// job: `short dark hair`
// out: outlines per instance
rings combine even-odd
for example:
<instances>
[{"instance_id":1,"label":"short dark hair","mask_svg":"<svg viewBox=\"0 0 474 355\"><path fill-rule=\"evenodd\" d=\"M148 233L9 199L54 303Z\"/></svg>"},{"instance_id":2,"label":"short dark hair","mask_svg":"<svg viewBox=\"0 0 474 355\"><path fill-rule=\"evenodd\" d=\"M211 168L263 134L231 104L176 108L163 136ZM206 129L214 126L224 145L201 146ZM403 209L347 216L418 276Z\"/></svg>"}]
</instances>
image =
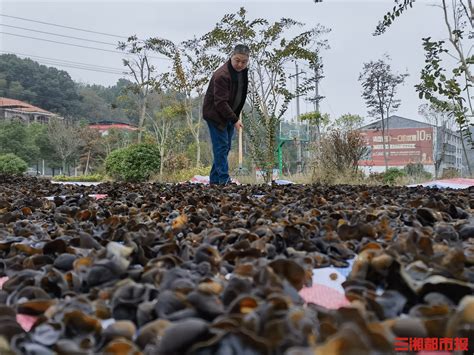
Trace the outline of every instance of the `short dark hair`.
<instances>
[{"instance_id":1,"label":"short dark hair","mask_svg":"<svg viewBox=\"0 0 474 355\"><path fill-rule=\"evenodd\" d=\"M244 55L249 56L250 52L250 50L248 46L243 44L239 44L234 47L234 48L231 55L239 54L243 54Z\"/></svg>"}]
</instances>

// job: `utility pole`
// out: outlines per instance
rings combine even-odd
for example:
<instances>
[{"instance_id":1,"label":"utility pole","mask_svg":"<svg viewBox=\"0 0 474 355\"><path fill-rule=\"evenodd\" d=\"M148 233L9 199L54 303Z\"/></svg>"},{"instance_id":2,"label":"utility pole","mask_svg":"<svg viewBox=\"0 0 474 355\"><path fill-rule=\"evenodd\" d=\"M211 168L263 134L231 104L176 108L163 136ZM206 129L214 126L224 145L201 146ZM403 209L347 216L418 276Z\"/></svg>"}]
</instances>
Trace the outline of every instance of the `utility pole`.
<instances>
[{"instance_id":1,"label":"utility pole","mask_svg":"<svg viewBox=\"0 0 474 355\"><path fill-rule=\"evenodd\" d=\"M300 138L300 134L298 134L298 136L296 140L297 160L297 167L296 171L298 174L302 173L302 146ZM300 133L300 108L299 95L297 92L296 101L296 108L297 112L296 117L296 122L298 129L298 133ZM298 91L299 85L299 77L298 64L299 63L295 62L296 72L296 87Z\"/></svg>"},{"instance_id":2,"label":"utility pole","mask_svg":"<svg viewBox=\"0 0 474 355\"><path fill-rule=\"evenodd\" d=\"M296 103L297 107L296 108L297 112L296 117L294 121L299 122L300 110L300 103L299 99L300 95L297 91L298 91L299 83L299 75L305 73L304 71L299 71L298 64L299 63L295 62L295 66L296 70L295 74L288 76L289 79L296 77L296 90L295 88L296 94Z\"/></svg>"},{"instance_id":3,"label":"utility pole","mask_svg":"<svg viewBox=\"0 0 474 355\"><path fill-rule=\"evenodd\" d=\"M296 97L296 112L297 110L296 118L296 122L299 122L300 112L300 107L299 94L297 94ZM296 79L296 87L298 90L299 84L299 77L298 64L299 63L295 62L296 74L295 73Z\"/></svg>"},{"instance_id":4,"label":"utility pole","mask_svg":"<svg viewBox=\"0 0 474 355\"><path fill-rule=\"evenodd\" d=\"M298 130L298 137L295 138L295 142L297 154L297 170L296 168L297 173L302 173L302 146L300 138L300 127L301 125L299 117L300 117L300 104L299 83L299 75L305 72L303 71L299 72L298 64L295 60L295 67L296 71L294 75L289 76L289 78L296 77L296 112L297 110L296 116L293 120L297 126Z\"/></svg>"},{"instance_id":5,"label":"utility pole","mask_svg":"<svg viewBox=\"0 0 474 355\"><path fill-rule=\"evenodd\" d=\"M315 74L314 72L315 78L315 95L313 101L314 99L314 109L316 113L320 113L320 107L319 103L322 98L324 97L319 95L319 84L320 80L324 77L320 73L321 66L317 64L315 66ZM320 126L321 122L319 120L317 123L317 140L320 140L321 136Z\"/></svg>"}]
</instances>

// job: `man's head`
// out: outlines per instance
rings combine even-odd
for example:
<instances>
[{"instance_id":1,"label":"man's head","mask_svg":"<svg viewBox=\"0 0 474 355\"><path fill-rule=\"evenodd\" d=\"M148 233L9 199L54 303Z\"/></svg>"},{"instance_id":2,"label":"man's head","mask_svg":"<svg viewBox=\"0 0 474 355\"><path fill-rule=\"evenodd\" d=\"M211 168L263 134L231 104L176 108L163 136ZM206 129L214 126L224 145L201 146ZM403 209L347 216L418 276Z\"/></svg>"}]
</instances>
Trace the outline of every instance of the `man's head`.
<instances>
[{"instance_id":1,"label":"man's head","mask_svg":"<svg viewBox=\"0 0 474 355\"><path fill-rule=\"evenodd\" d=\"M232 66L235 70L239 72L243 70L248 67L247 66L249 61L249 55L250 51L248 46L241 44L237 44L234 48L231 55L231 62Z\"/></svg>"}]
</instances>

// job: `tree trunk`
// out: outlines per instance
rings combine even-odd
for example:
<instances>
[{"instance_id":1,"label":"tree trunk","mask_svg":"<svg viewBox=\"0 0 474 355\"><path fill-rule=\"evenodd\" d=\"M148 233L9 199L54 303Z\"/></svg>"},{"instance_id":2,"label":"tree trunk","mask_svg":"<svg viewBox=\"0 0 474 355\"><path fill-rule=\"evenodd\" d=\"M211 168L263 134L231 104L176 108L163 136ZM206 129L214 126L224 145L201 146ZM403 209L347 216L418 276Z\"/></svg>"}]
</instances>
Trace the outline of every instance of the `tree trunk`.
<instances>
[{"instance_id":1,"label":"tree trunk","mask_svg":"<svg viewBox=\"0 0 474 355\"><path fill-rule=\"evenodd\" d=\"M164 161L164 150L162 147L160 150L160 177L161 181L163 177Z\"/></svg>"},{"instance_id":2,"label":"tree trunk","mask_svg":"<svg viewBox=\"0 0 474 355\"><path fill-rule=\"evenodd\" d=\"M387 160L386 164L388 167L388 161L390 160L391 148L390 140L389 125L389 112L387 112L386 115L386 134L388 139L387 146L388 144Z\"/></svg>"},{"instance_id":3,"label":"tree trunk","mask_svg":"<svg viewBox=\"0 0 474 355\"><path fill-rule=\"evenodd\" d=\"M466 148L464 143L463 134L461 127L460 125L461 139L461 141L463 149L464 156L466 160L467 168L468 166L469 177L472 177L472 172L470 164L467 153Z\"/></svg>"},{"instance_id":4,"label":"tree trunk","mask_svg":"<svg viewBox=\"0 0 474 355\"><path fill-rule=\"evenodd\" d=\"M201 157L201 149L200 144L199 129L196 133L195 137L195 141L197 150L196 155L196 166L198 169L201 165L200 161Z\"/></svg>"},{"instance_id":5,"label":"tree trunk","mask_svg":"<svg viewBox=\"0 0 474 355\"><path fill-rule=\"evenodd\" d=\"M91 153L89 149L86 163L85 171L85 175L89 174L88 173L89 165L90 157L90 153Z\"/></svg>"},{"instance_id":6,"label":"tree trunk","mask_svg":"<svg viewBox=\"0 0 474 355\"><path fill-rule=\"evenodd\" d=\"M383 151L385 167L385 173L388 169L388 162L386 149L385 136L386 133L385 128L385 122L383 114L382 115L382 121L381 119L382 125L382 137Z\"/></svg>"},{"instance_id":7,"label":"tree trunk","mask_svg":"<svg viewBox=\"0 0 474 355\"><path fill-rule=\"evenodd\" d=\"M138 129L138 143L141 143L143 130L144 123L145 119L146 107L146 98L145 96L142 100L141 104L139 120Z\"/></svg>"}]
</instances>

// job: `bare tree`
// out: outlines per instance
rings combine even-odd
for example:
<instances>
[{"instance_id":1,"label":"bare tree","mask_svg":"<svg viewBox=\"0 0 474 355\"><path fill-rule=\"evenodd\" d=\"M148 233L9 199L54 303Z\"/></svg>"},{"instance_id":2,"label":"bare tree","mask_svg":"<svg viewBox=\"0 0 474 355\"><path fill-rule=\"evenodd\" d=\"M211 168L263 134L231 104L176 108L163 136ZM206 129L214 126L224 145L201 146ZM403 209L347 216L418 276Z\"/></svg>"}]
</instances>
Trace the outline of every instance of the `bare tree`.
<instances>
[{"instance_id":1,"label":"bare tree","mask_svg":"<svg viewBox=\"0 0 474 355\"><path fill-rule=\"evenodd\" d=\"M172 133L177 117L184 115L183 105L175 101L171 103L166 103L165 107L162 104L160 110L155 111L152 117L150 117L150 122L154 136L160 151L160 177L163 178L163 171L170 144L170 134Z\"/></svg>"},{"instance_id":2,"label":"bare tree","mask_svg":"<svg viewBox=\"0 0 474 355\"><path fill-rule=\"evenodd\" d=\"M321 152L316 162L316 166L322 175L329 176L335 176L339 174L345 175L346 173L357 174L359 161L366 155L368 149L362 136L359 131L353 130L342 130L338 128L334 128L327 132L325 136L321 139L319 148Z\"/></svg>"},{"instance_id":3,"label":"bare tree","mask_svg":"<svg viewBox=\"0 0 474 355\"><path fill-rule=\"evenodd\" d=\"M136 35L128 37L127 42L119 42L118 48L128 53L131 59L123 59L123 64L128 68L129 72L133 79L133 85L127 88L137 95L139 111L138 124L138 142L141 142L146 115L147 101L150 94L156 90L159 82L157 70L149 61L149 53L151 49L160 52L162 48L154 44L149 40L139 40ZM163 39L159 42L163 45L170 42Z\"/></svg>"},{"instance_id":4,"label":"bare tree","mask_svg":"<svg viewBox=\"0 0 474 355\"><path fill-rule=\"evenodd\" d=\"M112 151L117 149L124 148L132 144L134 140L133 136L130 132L124 131L117 129L109 129L100 141L102 145L105 152L105 156L108 156Z\"/></svg>"},{"instance_id":5,"label":"bare tree","mask_svg":"<svg viewBox=\"0 0 474 355\"><path fill-rule=\"evenodd\" d=\"M202 39L194 39L182 42L177 46L168 41L164 42L160 39L150 39L152 44L161 48L163 53L172 59L173 65L172 71L164 74L162 80L163 85L166 89L180 93L183 99L183 104L187 125L196 145L196 167L201 166L201 153L200 132L203 120L202 113L202 106L204 90L213 71L218 66L220 59L218 56L209 53L205 44Z\"/></svg>"},{"instance_id":6,"label":"bare tree","mask_svg":"<svg viewBox=\"0 0 474 355\"><path fill-rule=\"evenodd\" d=\"M70 121L52 118L49 122L47 130L48 139L61 161L62 164L63 174L65 174L67 162L78 155L80 149L84 143L81 132L82 130L77 124Z\"/></svg>"},{"instance_id":7,"label":"bare tree","mask_svg":"<svg viewBox=\"0 0 474 355\"><path fill-rule=\"evenodd\" d=\"M388 162L386 145L389 136L388 117L401 105L401 100L396 98L397 88L400 84L403 84L408 74L394 74L388 61L390 60L390 56L386 55L382 58L375 62L364 63L363 69L358 80L362 82L362 96L365 101L368 108L368 112L370 116L381 120L382 130L384 158L386 171L388 168Z\"/></svg>"}]
</instances>

